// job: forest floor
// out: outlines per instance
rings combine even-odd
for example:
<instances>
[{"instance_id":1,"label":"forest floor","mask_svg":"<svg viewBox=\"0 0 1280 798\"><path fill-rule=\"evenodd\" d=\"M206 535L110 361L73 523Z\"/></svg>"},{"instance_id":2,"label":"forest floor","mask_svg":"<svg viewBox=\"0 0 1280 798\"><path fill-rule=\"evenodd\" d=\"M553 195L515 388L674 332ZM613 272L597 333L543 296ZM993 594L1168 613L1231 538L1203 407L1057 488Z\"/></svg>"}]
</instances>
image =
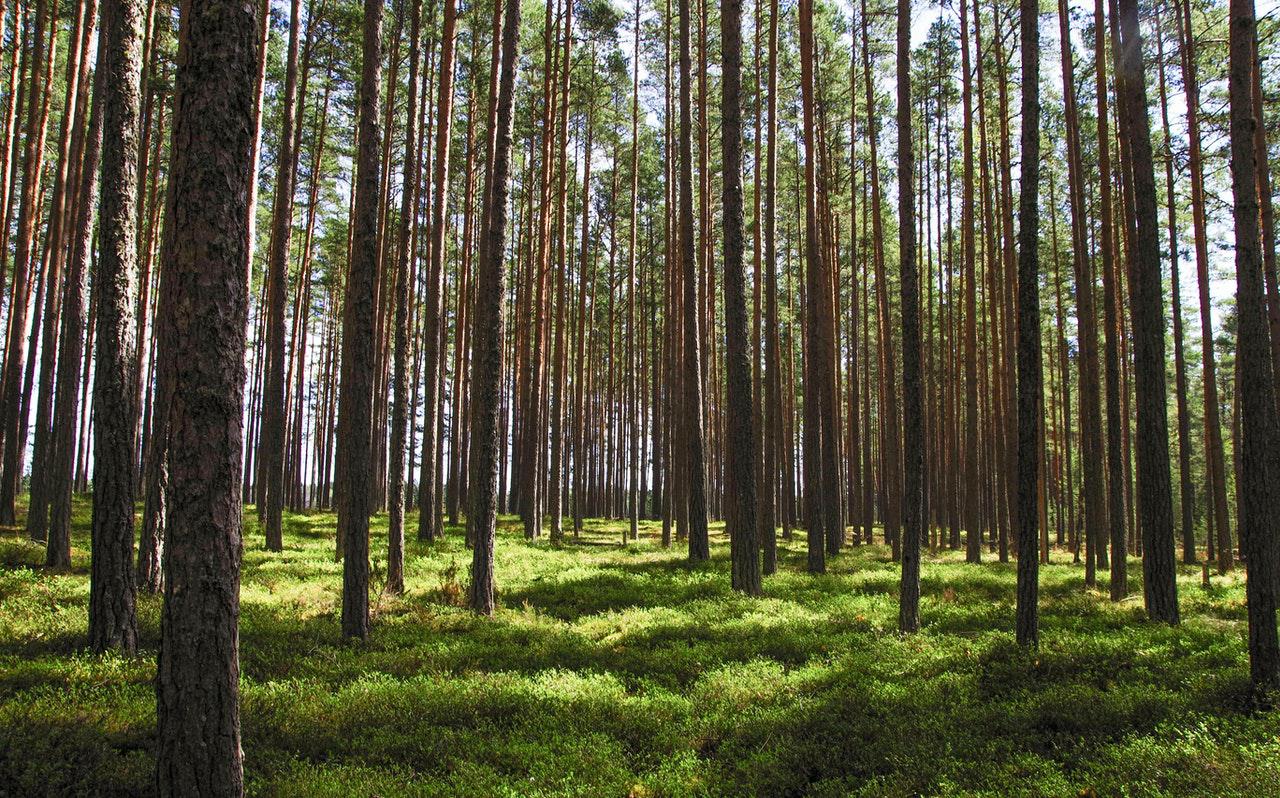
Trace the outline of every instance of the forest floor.
<instances>
[{"instance_id":1,"label":"forest floor","mask_svg":"<svg viewBox=\"0 0 1280 798\"><path fill-rule=\"evenodd\" d=\"M457 527L435 546L409 542L405 596L380 593L386 517L375 520L373 637L364 645L342 642L338 624L341 565L333 562L334 515L287 515L284 554L268 554L252 521L247 524L241 608L241 699L247 787L257 796L649 796L1042 795L1047 796L1280 795L1280 714L1249 711L1242 576L1216 577L1206 591L1194 567L1179 575L1183 626L1171 628L1142 621L1140 565L1130 564L1132 598L1118 605L1082 588L1082 570L1062 551L1041 571L1042 643L1037 654L1021 652L1013 641L1014 565L966 565L957 551L928 556L923 569L922 632L906 639L896 634L898 572L883 546L846 549L819 578L805 574L803 540L782 542L779 573L766 579L764 599L738 597L729 589L728 546L717 526L710 564L690 565L681 547L661 549L657 524L643 523L640 543L621 546L621 523L595 521L561 548L525 541L514 518L502 518L497 557L500 609L494 619L475 618L459 605L470 559ZM40 567L44 551L15 528L0 532L0 796L149 794L152 790L155 702L153 685L161 599L139 597L139 656L92 656L84 651L88 592L88 504L78 501L73 571L55 574Z\"/></svg>"}]
</instances>

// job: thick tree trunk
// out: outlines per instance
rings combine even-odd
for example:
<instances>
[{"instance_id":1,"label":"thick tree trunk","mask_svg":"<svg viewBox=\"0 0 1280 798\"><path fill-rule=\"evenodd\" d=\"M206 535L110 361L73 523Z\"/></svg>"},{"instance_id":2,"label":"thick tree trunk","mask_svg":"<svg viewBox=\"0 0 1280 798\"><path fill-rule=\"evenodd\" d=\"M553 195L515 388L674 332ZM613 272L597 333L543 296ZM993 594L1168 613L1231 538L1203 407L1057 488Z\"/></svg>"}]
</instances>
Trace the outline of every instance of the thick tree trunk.
<instances>
[{"instance_id":1,"label":"thick tree trunk","mask_svg":"<svg viewBox=\"0 0 1280 798\"><path fill-rule=\"evenodd\" d=\"M161 384L173 386L169 403L169 512L164 605L157 679L158 785L161 796L236 796L244 793L238 700L238 636L239 576L242 542L241 465L243 434L244 351L249 272L246 204L253 175L255 85L258 18L264 7L224 0L192 0L184 9L175 95L174 129L162 294L173 311L159 317Z\"/></svg>"}]
</instances>

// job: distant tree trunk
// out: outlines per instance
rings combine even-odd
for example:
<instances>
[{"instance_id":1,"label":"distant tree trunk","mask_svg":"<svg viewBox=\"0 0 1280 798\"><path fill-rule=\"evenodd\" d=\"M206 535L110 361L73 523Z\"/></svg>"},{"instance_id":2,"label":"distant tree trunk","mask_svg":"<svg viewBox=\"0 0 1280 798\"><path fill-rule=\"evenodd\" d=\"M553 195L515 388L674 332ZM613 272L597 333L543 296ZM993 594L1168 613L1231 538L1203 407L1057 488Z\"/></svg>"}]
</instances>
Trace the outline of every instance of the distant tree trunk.
<instances>
[{"instance_id":1,"label":"distant tree trunk","mask_svg":"<svg viewBox=\"0 0 1280 798\"><path fill-rule=\"evenodd\" d=\"M104 70L102 170L100 193L99 257L94 278L95 300L97 307L97 338L94 365L94 476L89 623L90 647L98 652L117 647L129 654L136 648L135 592L133 568L135 465L135 398L133 380L135 338L136 264L137 143L140 106L141 30L142 8L138 0L107 0L103 3L97 69Z\"/></svg>"},{"instance_id":2,"label":"distant tree trunk","mask_svg":"<svg viewBox=\"0 0 1280 798\"><path fill-rule=\"evenodd\" d=\"M361 84L359 88L359 128L350 265L347 276L343 326L338 428L340 452L338 478L345 483L338 509L338 534L343 543L343 577L342 636L363 639L369 634L369 518L372 508L371 482L373 469L372 412L374 375L375 301L379 254L377 243L380 167L379 99L381 80L381 46L382 0L364 0Z\"/></svg>"},{"instance_id":3,"label":"distant tree trunk","mask_svg":"<svg viewBox=\"0 0 1280 798\"><path fill-rule=\"evenodd\" d=\"M1179 5L1178 21L1182 39L1181 64L1186 97L1188 164L1191 180L1191 197L1201 333L1202 375L1206 439L1206 479L1216 538L1219 574L1227 572L1232 564L1226 485L1226 474L1218 390L1210 292L1207 216L1201 147L1198 68L1194 34L1191 27L1190 0L1184 0Z\"/></svg>"},{"instance_id":4,"label":"distant tree trunk","mask_svg":"<svg viewBox=\"0 0 1280 798\"><path fill-rule=\"evenodd\" d=\"M501 61L495 117L493 158L487 182L484 237L481 241L477 277L472 358L471 472L468 481L469 517L475 543L468 598L471 609L478 614L492 615L495 609L494 580L494 553L496 532L498 459L502 444L498 436L503 363L506 237L514 96L521 13L520 2L508 1L505 5L502 32Z\"/></svg>"},{"instance_id":5,"label":"distant tree trunk","mask_svg":"<svg viewBox=\"0 0 1280 798\"><path fill-rule=\"evenodd\" d=\"M387 584L388 592L399 593L404 590L404 535L406 435L411 413L408 403L408 361L410 342L409 298L413 259L412 246L416 218L418 185L417 145L418 70L421 15L420 0L411 0L410 15L409 76L403 162L402 198L398 236L394 292L394 327L391 428L388 501L389 507Z\"/></svg>"},{"instance_id":6,"label":"distant tree trunk","mask_svg":"<svg viewBox=\"0 0 1280 798\"><path fill-rule=\"evenodd\" d=\"M264 525L267 548L272 551L282 551L282 511L284 503L284 458L286 403L285 374L286 344L285 315L293 208L294 180L296 170L295 129L299 115L297 107L298 89L299 31L301 27L301 0L291 0L288 45L281 128L276 163L275 193L272 210L273 223L267 267L265 375L263 392L261 430L258 451L258 514Z\"/></svg>"},{"instance_id":7,"label":"distant tree trunk","mask_svg":"<svg viewBox=\"0 0 1280 798\"><path fill-rule=\"evenodd\" d=\"M680 224L680 252L684 281L684 419L683 442L686 452L689 555L690 560L706 560L710 556L705 492L706 476L704 455L701 347L698 265L694 236L692 175L691 40L690 0L679 0L680 70L679 186Z\"/></svg>"},{"instance_id":8,"label":"distant tree trunk","mask_svg":"<svg viewBox=\"0 0 1280 798\"><path fill-rule=\"evenodd\" d=\"M1154 620L1177 624L1179 619L1173 535L1171 484L1167 426L1165 332L1154 172L1137 0L1120 0L1120 50L1117 57L1121 126L1129 147L1137 232L1132 251L1135 259L1130 268L1138 426L1138 514L1142 536L1144 594L1148 615Z\"/></svg>"},{"instance_id":9,"label":"distant tree trunk","mask_svg":"<svg viewBox=\"0 0 1280 798\"><path fill-rule=\"evenodd\" d=\"M898 0L897 31L897 84L899 245L902 305L903 362L903 429L904 471L902 565L900 597L899 630L905 633L914 632L919 628L920 561L921 539L924 527L923 508L924 469L924 413L921 376L920 290L916 246L914 207L914 163L911 98L911 0Z\"/></svg>"},{"instance_id":10,"label":"distant tree trunk","mask_svg":"<svg viewBox=\"0 0 1280 798\"><path fill-rule=\"evenodd\" d=\"M243 435L244 352L249 270L247 197L253 180L258 16L265 7L219 0L191 0L182 13L179 64L175 85L174 128L162 287L174 312L160 316L160 368L169 374L160 381L173 387L169 409L169 513L164 606L157 677L158 785L161 796L242 795L243 780L238 703L238 609L242 539L241 466Z\"/></svg>"},{"instance_id":11,"label":"distant tree trunk","mask_svg":"<svg viewBox=\"0 0 1280 798\"><path fill-rule=\"evenodd\" d=\"M776 238L776 212L777 174L776 141L777 133L778 23L779 13L778 0L769 0L770 9L768 50L769 56L768 76L767 125L765 143L764 211L765 327L765 394L763 472L760 516L759 520L764 552L763 572L767 575L775 572L777 563L776 502L779 466L778 448L784 444L779 433L782 421L781 366L778 326L778 288Z\"/></svg>"},{"instance_id":12,"label":"distant tree trunk","mask_svg":"<svg viewBox=\"0 0 1280 798\"><path fill-rule=\"evenodd\" d=\"M441 531L438 460L440 437L439 401L439 376L443 363L440 343L443 329L444 253L447 198L451 141L456 13L456 0L445 0L440 60L436 125L436 150L432 164L434 168L427 262L424 266L427 276L426 300L423 319L424 339L423 343L426 380L424 396L424 425L419 496L418 539L434 541Z\"/></svg>"},{"instance_id":13,"label":"distant tree trunk","mask_svg":"<svg viewBox=\"0 0 1280 798\"><path fill-rule=\"evenodd\" d=\"M1247 569L1246 596L1251 679L1259 689L1273 689L1280 685L1280 642L1277 638L1277 577L1280 566L1275 526L1280 509L1280 438L1276 428L1274 376L1270 367L1269 338L1263 296L1263 263L1258 172L1269 167L1258 162L1254 139L1258 128L1263 128L1262 108L1254 102L1253 72L1258 68L1254 0L1230 0L1229 88L1232 183L1234 199L1237 283L1239 406L1241 419L1240 496L1239 514L1240 536Z\"/></svg>"},{"instance_id":14,"label":"distant tree trunk","mask_svg":"<svg viewBox=\"0 0 1280 798\"><path fill-rule=\"evenodd\" d=\"M721 0L722 68L722 115L724 267L725 338L729 448L728 495L732 527L729 532L732 555L732 583L734 588L749 595L762 593L754 468L757 445L753 421L752 364L755 358L749 338L745 288L746 278L743 254L742 126L741 111L741 0Z\"/></svg>"},{"instance_id":15,"label":"distant tree trunk","mask_svg":"<svg viewBox=\"0 0 1280 798\"><path fill-rule=\"evenodd\" d=\"M1191 443L1187 372L1184 345L1184 326L1181 307L1180 264L1177 230L1177 198L1175 193L1173 143L1170 129L1165 71L1163 20L1156 18L1158 76L1165 162L1165 173L1170 265L1171 309L1173 332L1179 463L1182 557L1183 563L1190 564L1197 562L1195 543L1194 514L1195 496L1191 462Z\"/></svg>"},{"instance_id":16,"label":"distant tree trunk","mask_svg":"<svg viewBox=\"0 0 1280 798\"><path fill-rule=\"evenodd\" d=\"M981 463L978 433L979 400L978 394L977 303L978 264L976 258L977 219L974 208L974 174L973 109L969 31L968 0L961 0L961 35L963 126L962 133L963 163L962 228L961 232L965 274L965 427L965 471L970 477L966 482L965 510L966 540L966 561L974 564L981 561L982 528L980 470Z\"/></svg>"},{"instance_id":17,"label":"distant tree trunk","mask_svg":"<svg viewBox=\"0 0 1280 798\"><path fill-rule=\"evenodd\" d=\"M1021 645L1034 646L1038 643L1038 560L1035 554L1038 535L1038 488L1041 444L1040 434L1043 386L1040 329L1038 243L1038 189L1040 157L1039 54L1038 3L1034 0L1020 0L1022 92L1021 162L1018 246L1018 439L1017 456L1018 468L1017 503L1018 543L1016 638Z\"/></svg>"},{"instance_id":18,"label":"distant tree trunk","mask_svg":"<svg viewBox=\"0 0 1280 798\"><path fill-rule=\"evenodd\" d=\"M1110 532L1110 596L1112 601L1119 601L1127 595L1126 525L1124 491L1125 480L1121 445L1122 427L1120 392L1119 316L1116 283L1118 279L1115 257L1114 213L1112 191L1111 143L1109 133L1108 88L1106 78L1106 26L1103 9L1103 0L1095 0L1094 19L1098 139L1099 231L1103 268L1105 374L1107 431L1105 464L1107 469L1108 505L1108 528Z\"/></svg>"},{"instance_id":19,"label":"distant tree trunk","mask_svg":"<svg viewBox=\"0 0 1280 798\"><path fill-rule=\"evenodd\" d=\"M102 138L101 104L104 92L101 85L106 76L106 70L98 70L95 75L89 119L81 163L70 254L64 287L54 417L59 422L52 425L52 450L50 458L50 506L45 565L55 568L69 568L71 564L71 501L75 478L76 442L79 414L89 416L88 408L80 407L79 396L82 359L85 353L85 322L90 250L93 244L93 215L99 175L98 165Z\"/></svg>"}]
</instances>

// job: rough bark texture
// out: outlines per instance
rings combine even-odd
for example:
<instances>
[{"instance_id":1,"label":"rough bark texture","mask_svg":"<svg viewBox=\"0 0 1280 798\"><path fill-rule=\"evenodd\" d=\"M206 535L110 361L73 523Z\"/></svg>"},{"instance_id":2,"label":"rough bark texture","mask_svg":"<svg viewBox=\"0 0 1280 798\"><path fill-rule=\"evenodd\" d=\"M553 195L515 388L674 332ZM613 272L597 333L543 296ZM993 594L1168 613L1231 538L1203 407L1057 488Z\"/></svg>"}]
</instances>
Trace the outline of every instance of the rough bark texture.
<instances>
[{"instance_id":1,"label":"rough bark texture","mask_svg":"<svg viewBox=\"0 0 1280 798\"><path fill-rule=\"evenodd\" d=\"M753 421L752 363L755 358L748 335L743 248L742 131L741 106L741 0L721 0L722 57L722 115L724 262L724 289L729 463L728 486L733 527L729 532L732 555L732 586L751 596L762 591L757 527L754 465L757 445Z\"/></svg>"},{"instance_id":2,"label":"rough bark texture","mask_svg":"<svg viewBox=\"0 0 1280 798\"><path fill-rule=\"evenodd\" d=\"M368 557L373 445L371 423L374 377L375 299L379 254L377 243L380 161L379 101L381 78L381 43L382 0L365 0L359 115L359 137L355 185L352 248L347 280L343 326L338 428L344 488L338 511L338 534L344 548L342 635L349 638L367 638L369 630Z\"/></svg>"},{"instance_id":3,"label":"rough bark texture","mask_svg":"<svg viewBox=\"0 0 1280 798\"><path fill-rule=\"evenodd\" d=\"M1130 304L1133 321L1134 368L1137 401L1138 515L1141 533L1144 595L1148 614L1154 620L1177 624L1178 617L1166 398L1165 324L1162 294L1162 276L1155 185L1137 0L1122 0L1119 4L1120 49L1117 68L1122 126L1128 143L1135 210L1136 237L1132 249Z\"/></svg>"},{"instance_id":4,"label":"rough bark texture","mask_svg":"<svg viewBox=\"0 0 1280 798\"><path fill-rule=\"evenodd\" d=\"M1276 601L1279 541L1274 530L1280 509L1280 437L1276 430L1274 377L1269 366L1269 340L1264 308L1258 186L1258 172L1267 165L1258 163L1253 138L1262 121L1260 108L1253 104L1252 83L1256 60L1256 20L1253 0L1232 0L1230 4L1230 63L1229 76L1231 155L1236 249L1239 390L1242 439L1239 528L1247 570L1246 597L1251 678L1258 688L1280 687L1280 642L1277 638Z\"/></svg>"},{"instance_id":5,"label":"rough bark texture","mask_svg":"<svg viewBox=\"0 0 1280 798\"><path fill-rule=\"evenodd\" d=\"M105 74L102 84L103 139L101 161L99 254L94 281L97 327L93 397L94 453L89 632L90 647L96 651L118 648L131 653L136 646L135 591L133 575L135 464L135 396L134 391L136 276L135 226L137 195L137 146L140 105L141 34L142 10L138 0L106 0L101 7L102 21L97 65Z\"/></svg>"},{"instance_id":6,"label":"rough bark texture","mask_svg":"<svg viewBox=\"0 0 1280 798\"><path fill-rule=\"evenodd\" d=\"M258 18L262 6L225 0L190 0L183 6L176 82L168 218L161 292L171 311L159 316L160 369L169 372L161 381L173 387L168 403L169 451L168 538L165 554L166 579L157 685L159 793L164 796L236 796L244 794L238 706L238 637L239 577L242 545L241 464L243 437L244 344L247 317L249 261L246 208L253 178Z\"/></svg>"},{"instance_id":7,"label":"rough bark texture","mask_svg":"<svg viewBox=\"0 0 1280 798\"><path fill-rule=\"evenodd\" d=\"M472 362L471 471L468 482L469 516L474 542L473 559L468 597L470 608L478 614L491 615L495 611L494 556L497 513L497 484L500 448L499 431L500 392L503 369L505 274L505 253L515 85L521 13L520 3L508 0L505 7L502 31L501 62L495 118L493 159L487 181L489 185L476 288Z\"/></svg>"},{"instance_id":8,"label":"rough bark texture","mask_svg":"<svg viewBox=\"0 0 1280 798\"><path fill-rule=\"evenodd\" d=\"M1019 644L1035 646L1038 642L1038 560L1036 553L1039 530L1038 496L1042 386L1038 259L1038 190L1040 155L1040 138L1038 6L1036 0L1021 0L1021 24L1022 107L1020 201L1018 223L1018 305L1017 396L1018 418L1017 455L1017 523L1018 547L1016 636Z\"/></svg>"}]
</instances>

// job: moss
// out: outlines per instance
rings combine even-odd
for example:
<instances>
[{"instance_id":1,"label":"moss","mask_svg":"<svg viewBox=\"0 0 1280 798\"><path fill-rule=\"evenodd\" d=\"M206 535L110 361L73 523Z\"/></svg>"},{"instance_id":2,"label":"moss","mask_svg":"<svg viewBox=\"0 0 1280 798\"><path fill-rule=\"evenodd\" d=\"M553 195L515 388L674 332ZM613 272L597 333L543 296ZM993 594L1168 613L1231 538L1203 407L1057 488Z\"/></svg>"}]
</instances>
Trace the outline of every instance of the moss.
<instances>
[{"instance_id":1,"label":"moss","mask_svg":"<svg viewBox=\"0 0 1280 798\"><path fill-rule=\"evenodd\" d=\"M1115 604L1081 586L1082 572L1060 551L1042 572L1042 646L1031 654L1012 643L1014 570L1006 564L966 565L956 553L936 553L924 565L921 633L906 639L895 634L897 570L881 546L846 549L822 578L806 575L801 541L781 544L780 572L766 581L764 599L747 600L728 590L727 544L716 528L711 563L690 565L681 550L662 551L658 524L642 523L640 543L621 547L621 525L595 519L561 547L524 540L514 520L504 518L498 548L499 611L494 619L477 619L455 604L456 582L465 582L469 556L457 527L434 546L409 541L404 596L381 593L386 518L374 519L374 636L365 644L347 644L339 635L340 567L332 558L335 518L328 514L288 515L284 553L266 553L250 511L246 525L241 627L243 740L249 793L264 796L661 796L1132 795L1273 795L1280 780L1280 717L1247 711L1241 579L1232 576L1203 591L1197 569L1181 573L1182 627L1145 623L1136 600ZM43 551L13 530L0 537L0 795L146 795L152 788L155 708L152 687L160 601L140 597L141 654L132 658L86 655L88 505L77 501L72 570L62 574L42 568Z\"/></svg>"}]
</instances>

